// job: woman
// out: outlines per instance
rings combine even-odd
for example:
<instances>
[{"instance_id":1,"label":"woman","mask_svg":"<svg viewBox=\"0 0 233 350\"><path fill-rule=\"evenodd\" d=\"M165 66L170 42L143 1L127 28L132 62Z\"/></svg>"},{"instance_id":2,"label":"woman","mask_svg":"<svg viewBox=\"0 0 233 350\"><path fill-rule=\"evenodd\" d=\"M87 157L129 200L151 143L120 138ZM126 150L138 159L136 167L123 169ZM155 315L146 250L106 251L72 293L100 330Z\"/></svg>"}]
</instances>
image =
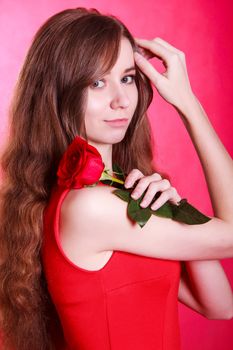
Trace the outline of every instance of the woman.
<instances>
[{"instance_id":1,"label":"woman","mask_svg":"<svg viewBox=\"0 0 233 350\"><path fill-rule=\"evenodd\" d=\"M218 259L233 257L233 213L231 180L233 173L232 160L216 135L203 109L191 89L186 70L184 54L161 39L148 40L134 39L125 26L115 17L101 15L98 11L80 8L64 11L53 16L39 29L30 48L21 72L11 107L11 132L7 147L2 156L3 182L1 197L1 271L0 305L6 349L93 349L180 349L177 304L177 299L209 319L230 319L233 313L233 305L231 288ZM61 158L77 136L85 140L99 152L106 167L113 175L113 162L118 163L127 175L125 186L133 186L137 180L138 197L147 189L144 199L145 205L156 209L168 200L178 204L181 198L167 180L162 178L152 166L152 140L146 113L152 99L152 82L162 97L176 108L195 146L205 173L215 215L210 221L202 225L188 225L155 216L151 217L143 229L132 223L127 216L125 203L114 195L110 186L65 190L56 183ZM145 58L153 56L161 58L168 70L160 75ZM158 191L162 192L157 201L150 203ZM126 122L117 124L113 119L126 118ZM182 274L179 261L184 261Z\"/></svg>"}]
</instances>

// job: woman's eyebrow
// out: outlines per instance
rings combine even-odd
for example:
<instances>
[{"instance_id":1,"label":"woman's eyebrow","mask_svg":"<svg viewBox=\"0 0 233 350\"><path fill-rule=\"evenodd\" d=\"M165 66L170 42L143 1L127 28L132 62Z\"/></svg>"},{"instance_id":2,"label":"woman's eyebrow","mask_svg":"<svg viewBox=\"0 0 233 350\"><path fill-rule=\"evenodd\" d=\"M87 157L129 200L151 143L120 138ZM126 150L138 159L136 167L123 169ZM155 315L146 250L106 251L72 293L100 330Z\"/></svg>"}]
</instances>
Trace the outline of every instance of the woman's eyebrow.
<instances>
[{"instance_id":1,"label":"woman's eyebrow","mask_svg":"<svg viewBox=\"0 0 233 350\"><path fill-rule=\"evenodd\" d=\"M126 68L123 73L126 73L132 70L135 70L136 72L136 66L131 66L133 67ZM111 72L112 71L108 72L110 71L106 72L105 76L108 76Z\"/></svg>"},{"instance_id":2,"label":"woman's eyebrow","mask_svg":"<svg viewBox=\"0 0 233 350\"><path fill-rule=\"evenodd\" d=\"M137 67L134 66L130 67L126 69L125 69L124 73L126 73L132 70L136 70L136 68Z\"/></svg>"}]
</instances>

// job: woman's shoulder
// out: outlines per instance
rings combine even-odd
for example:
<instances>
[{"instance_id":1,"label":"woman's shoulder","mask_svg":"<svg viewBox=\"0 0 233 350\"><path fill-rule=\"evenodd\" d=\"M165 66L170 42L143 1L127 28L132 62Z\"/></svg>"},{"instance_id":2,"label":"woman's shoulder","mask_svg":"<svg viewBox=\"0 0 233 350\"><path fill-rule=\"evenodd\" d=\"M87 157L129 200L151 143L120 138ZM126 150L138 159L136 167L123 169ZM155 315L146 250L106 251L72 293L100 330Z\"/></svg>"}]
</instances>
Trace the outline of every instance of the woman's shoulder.
<instances>
[{"instance_id":1,"label":"woman's shoulder","mask_svg":"<svg viewBox=\"0 0 233 350\"><path fill-rule=\"evenodd\" d=\"M61 207L61 220L64 231L69 232L69 235L72 235L72 230L75 230L76 236L85 235L85 238L90 232L90 235L98 235L98 227L101 231L103 220L107 227L114 223L115 219L117 218L122 220L127 219L127 203L123 201L112 192L116 189L106 185L96 185L98 186L85 187L78 189L70 189L63 201Z\"/></svg>"},{"instance_id":2,"label":"woman's shoulder","mask_svg":"<svg viewBox=\"0 0 233 350\"><path fill-rule=\"evenodd\" d=\"M82 255L94 254L111 250L109 249L105 249L103 240L106 238L103 228L103 222L108 231L109 236L111 233L110 231L111 225L116 225L113 221L117 218L124 220L124 217L127 218L127 209L126 202L120 200L117 196L112 193L114 188L106 185L101 186L84 187L80 189L71 189L66 196L61 205L60 222L60 237L63 248L68 252L73 251L74 247L82 247Z\"/></svg>"},{"instance_id":3,"label":"woman's shoulder","mask_svg":"<svg viewBox=\"0 0 233 350\"><path fill-rule=\"evenodd\" d=\"M71 189L66 196L62 204L61 213L63 216L67 216L71 219L75 219L77 216L77 214L91 215L96 213L97 210L102 208L108 206L109 202L120 202L115 195L113 195L114 188L109 186L101 186L97 185L97 186L84 187L80 189Z\"/></svg>"}]
</instances>

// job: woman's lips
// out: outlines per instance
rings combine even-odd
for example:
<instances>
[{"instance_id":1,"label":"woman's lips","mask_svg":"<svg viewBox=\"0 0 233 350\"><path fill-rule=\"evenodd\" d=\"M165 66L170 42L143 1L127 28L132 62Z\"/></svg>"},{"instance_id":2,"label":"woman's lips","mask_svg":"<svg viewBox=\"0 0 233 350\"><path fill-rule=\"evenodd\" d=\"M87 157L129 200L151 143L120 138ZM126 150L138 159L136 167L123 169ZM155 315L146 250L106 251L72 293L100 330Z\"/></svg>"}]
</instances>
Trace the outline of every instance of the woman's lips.
<instances>
[{"instance_id":1,"label":"woman's lips","mask_svg":"<svg viewBox=\"0 0 233 350\"><path fill-rule=\"evenodd\" d=\"M109 125L113 127L124 126L126 123L127 125L128 119L126 118L120 118L122 119L106 120L104 121L109 124Z\"/></svg>"}]
</instances>

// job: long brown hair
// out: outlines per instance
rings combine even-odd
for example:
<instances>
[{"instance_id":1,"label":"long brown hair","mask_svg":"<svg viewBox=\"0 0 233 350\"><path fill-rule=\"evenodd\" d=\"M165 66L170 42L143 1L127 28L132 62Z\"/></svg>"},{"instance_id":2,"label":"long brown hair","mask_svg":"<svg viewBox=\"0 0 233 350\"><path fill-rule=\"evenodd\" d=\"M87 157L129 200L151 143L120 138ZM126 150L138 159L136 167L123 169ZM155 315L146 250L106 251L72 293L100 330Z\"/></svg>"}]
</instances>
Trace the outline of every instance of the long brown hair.
<instances>
[{"instance_id":1,"label":"long brown hair","mask_svg":"<svg viewBox=\"0 0 233 350\"><path fill-rule=\"evenodd\" d=\"M56 180L56 172L60 158L73 139L83 130L87 87L112 67L116 61L121 38L128 38L135 52L137 47L131 34L122 22L114 16L103 15L95 9L76 8L63 11L49 18L36 33L21 70L15 89L9 112L10 130L8 140L1 157L2 183L0 197L0 253L0 295L1 327L5 342L4 349L31 350L51 349L56 347L51 339L50 316L53 312L43 275L40 255L43 227L43 211L48 201L52 187ZM153 141L146 112L152 100L153 92L149 79L137 69L136 82L139 93L139 98L137 107L124 139L119 143L113 145L113 163L118 163L127 174L134 168L139 168L146 176L155 171L152 164Z\"/></svg>"}]
</instances>

